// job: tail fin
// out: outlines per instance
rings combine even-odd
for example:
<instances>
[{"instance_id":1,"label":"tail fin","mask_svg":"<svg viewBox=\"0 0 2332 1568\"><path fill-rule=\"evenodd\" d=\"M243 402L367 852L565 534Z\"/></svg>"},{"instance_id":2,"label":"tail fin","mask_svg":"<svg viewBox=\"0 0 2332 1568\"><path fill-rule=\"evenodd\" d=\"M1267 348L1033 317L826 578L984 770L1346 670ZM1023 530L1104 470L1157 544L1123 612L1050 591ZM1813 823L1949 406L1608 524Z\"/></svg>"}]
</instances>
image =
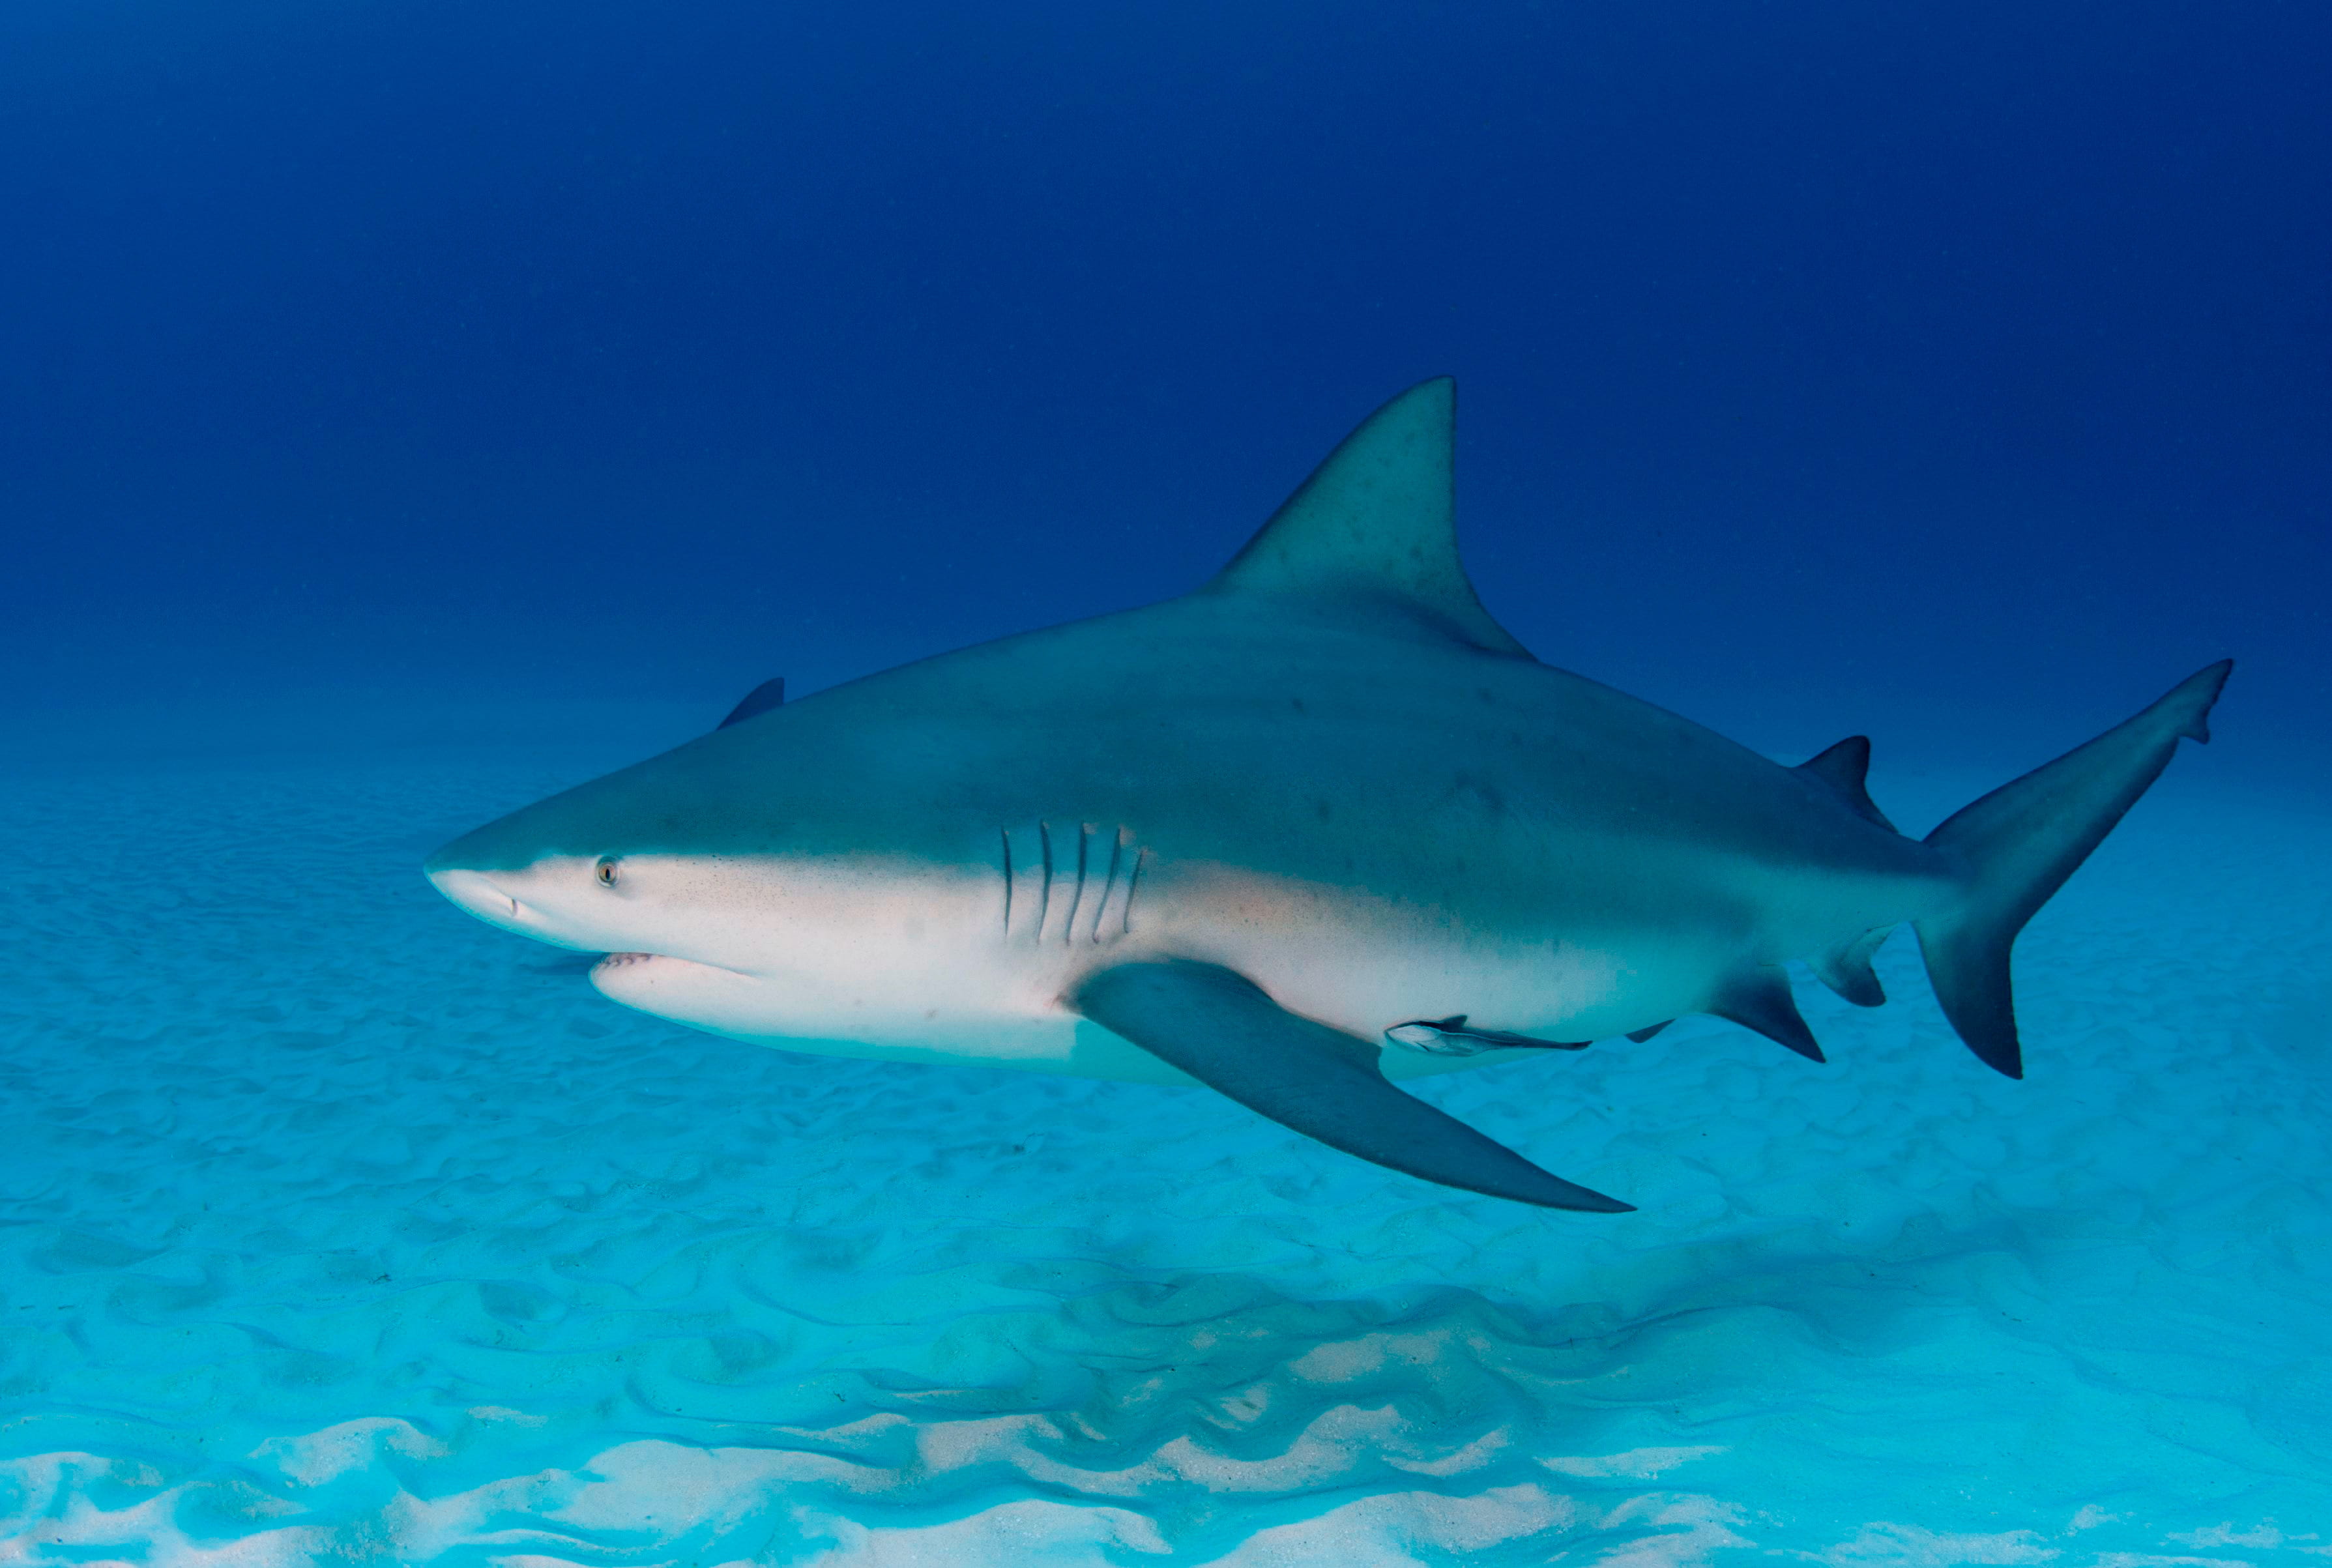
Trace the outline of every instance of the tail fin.
<instances>
[{"instance_id":1,"label":"tail fin","mask_svg":"<svg viewBox=\"0 0 2332 1568\"><path fill-rule=\"evenodd\" d=\"M2025 923L2089 855L2165 769L2182 738L2208 742L2207 717L2233 665L2230 659L2201 670L2138 714L2076 750L1975 801L1943 823L1926 842L1964 861L1973 876L1959 903L1914 924L1935 990L1949 1022L1981 1060L2011 1078L2023 1076L2010 981L2010 947Z\"/></svg>"}]
</instances>

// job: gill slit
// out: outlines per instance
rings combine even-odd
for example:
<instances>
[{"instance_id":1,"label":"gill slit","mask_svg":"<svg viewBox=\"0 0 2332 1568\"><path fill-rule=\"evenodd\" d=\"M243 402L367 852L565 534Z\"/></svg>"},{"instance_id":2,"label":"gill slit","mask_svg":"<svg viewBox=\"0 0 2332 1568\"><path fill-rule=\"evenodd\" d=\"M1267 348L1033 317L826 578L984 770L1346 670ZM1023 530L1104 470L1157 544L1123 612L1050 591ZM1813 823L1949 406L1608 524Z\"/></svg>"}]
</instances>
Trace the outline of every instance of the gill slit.
<instances>
[{"instance_id":1,"label":"gill slit","mask_svg":"<svg viewBox=\"0 0 2332 1568\"><path fill-rule=\"evenodd\" d=\"M1013 864L1009 829L999 828L1001 846L1004 896L1003 901L1003 932L1008 938L1010 932L1013 888Z\"/></svg>"},{"instance_id":2,"label":"gill slit","mask_svg":"<svg viewBox=\"0 0 2332 1568\"><path fill-rule=\"evenodd\" d=\"M1133 865L1129 873L1126 898L1122 915L1121 934L1130 934L1132 914L1133 910L1142 872L1149 856L1147 847L1138 847L1136 851Z\"/></svg>"},{"instance_id":3,"label":"gill slit","mask_svg":"<svg viewBox=\"0 0 2332 1568\"><path fill-rule=\"evenodd\" d=\"M1036 935L1040 942L1048 914L1053 875L1053 855L1048 825L1042 821L1038 822L1042 875L1039 894L1039 911Z\"/></svg>"},{"instance_id":4,"label":"gill slit","mask_svg":"<svg viewBox=\"0 0 2332 1568\"><path fill-rule=\"evenodd\" d=\"M1064 923L1063 941L1065 945L1073 944L1077 917L1086 885L1089 848L1092 834L1092 825L1080 823L1078 830L1076 879Z\"/></svg>"},{"instance_id":5,"label":"gill slit","mask_svg":"<svg viewBox=\"0 0 2332 1568\"><path fill-rule=\"evenodd\" d=\"M1121 827L1112 836L1111 854L1101 896L1097 903L1089 941L1097 944L1102 941L1101 929L1115 886L1126 836L1124 828Z\"/></svg>"}]
</instances>

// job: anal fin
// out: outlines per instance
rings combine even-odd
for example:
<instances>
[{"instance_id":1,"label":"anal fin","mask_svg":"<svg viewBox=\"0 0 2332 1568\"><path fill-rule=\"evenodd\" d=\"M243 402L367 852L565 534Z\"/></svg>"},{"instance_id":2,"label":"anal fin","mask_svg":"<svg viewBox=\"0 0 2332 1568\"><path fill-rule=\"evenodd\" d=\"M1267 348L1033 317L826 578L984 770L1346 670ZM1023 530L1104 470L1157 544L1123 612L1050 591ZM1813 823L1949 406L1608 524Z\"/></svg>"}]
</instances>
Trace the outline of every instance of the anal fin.
<instances>
[{"instance_id":1,"label":"anal fin","mask_svg":"<svg viewBox=\"0 0 2332 1568\"><path fill-rule=\"evenodd\" d=\"M1755 1031L1820 1064L1826 1059L1798 1009L1784 972L1776 967L1762 965L1737 972L1704 1010Z\"/></svg>"},{"instance_id":2,"label":"anal fin","mask_svg":"<svg viewBox=\"0 0 2332 1568\"><path fill-rule=\"evenodd\" d=\"M1433 1182L1548 1208L1598 1212L1628 1212L1633 1207L1556 1177L1439 1110L1394 1087L1379 1070L1377 1046L1283 1009L1244 976L1211 963L1169 961L1128 963L1103 970L1084 981L1068 1000L1084 1016L1262 1115L1361 1159Z\"/></svg>"},{"instance_id":3,"label":"anal fin","mask_svg":"<svg viewBox=\"0 0 2332 1568\"><path fill-rule=\"evenodd\" d=\"M1888 999L1872 966L1872 958L1894 928L1883 927L1862 933L1819 956L1812 967L1823 984L1850 1004L1868 1008L1882 1006Z\"/></svg>"}]
</instances>

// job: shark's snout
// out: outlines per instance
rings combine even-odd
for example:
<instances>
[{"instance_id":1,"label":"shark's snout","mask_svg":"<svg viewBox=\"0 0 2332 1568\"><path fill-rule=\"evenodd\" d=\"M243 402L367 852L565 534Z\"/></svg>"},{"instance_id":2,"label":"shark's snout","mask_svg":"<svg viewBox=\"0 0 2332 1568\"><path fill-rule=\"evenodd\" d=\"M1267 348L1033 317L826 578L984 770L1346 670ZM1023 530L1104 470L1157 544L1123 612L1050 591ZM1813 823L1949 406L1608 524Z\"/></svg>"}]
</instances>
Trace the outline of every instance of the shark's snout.
<instances>
[{"instance_id":1,"label":"shark's snout","mask_svg":"<svg viewBox=\"0 0 2332 1568\"><path fill-rule=\"evenodd\" d=\"M465 867L439 865L434 857L424 868L428 880L451 902L491 925L558 947L581 951L606 951L606 943L569 930L572 923L560 918L556 911L539 907L523 897L524 886L514 892L495 875ZM524 874L516 874L511 879L524 883Z\"/></svg>"},{"instance_id":2,"label":"shark's snout","mask_svg":"<svg viewBox=\"0 0 2332 1568\"><path fill-rule=\"evenodd\" d=\"M511 852L498 823L444 846L423 864L425 878L453 904L496 928L556 947L597 952L653 945L639 937L639 911L615 894L611 859L555 853L527 860Z\"/></svg>"},{"instance_id":3,"label":"shark's snout","mask_svg":"<svg viewBox=\"0 0 2332 1568\"><path fill-rule=\"evenodd\" d=\"M441 864L443 851L425 865L425 875L441 894L460 907L496 925L513 926L522 918L523 907L519 900L482 873L454 865Z\"/></svg>"},{"instance_id":4,"label":"shark's snout","mask_svg":"<svg viewBox=\"0 0 2332 1568\"><path fill-rule=\"evenodd\" d=\"M428 881L451 902L473 915L499 928L562 946L581 946L552 932L552 927L563 923L557 919L557 878L546 875L550 865L512 835L512 817L505 817L449 841L427 857L421 868Z\"/></svg>"}]
</instances>

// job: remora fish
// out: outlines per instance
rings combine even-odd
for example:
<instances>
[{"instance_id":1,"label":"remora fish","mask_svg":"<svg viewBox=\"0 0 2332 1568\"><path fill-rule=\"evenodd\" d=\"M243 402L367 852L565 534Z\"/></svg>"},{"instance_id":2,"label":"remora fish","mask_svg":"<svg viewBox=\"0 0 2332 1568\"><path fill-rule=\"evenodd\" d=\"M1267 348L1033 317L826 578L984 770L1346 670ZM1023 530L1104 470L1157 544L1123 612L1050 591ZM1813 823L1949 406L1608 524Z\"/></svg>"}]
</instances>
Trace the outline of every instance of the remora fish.
<instances>
[{"instance_id":1,"label":"remora fish","mask_svg":"<svg viewBox=\"0 0 2332 1568\"><path fill-rule=\"evenodd\" d=\"M1458 561L1452 516L1452 383L1435 379L1392 400L1346 439L1212 582L1170 602L998 641L860 679L791 704L768 682L710 735L485 826L440 850L425 869L447 897L492 924L561 946L607 951L591 978L614 1000L708 1031L809 1051L1205 1085L1337 1149L1431 1181L1553 1208L1620 1212L1630 1206L1557 1178L1387 1081L1529 1055L1534 1047L1648 1034L1686 1012L1734 1019L1819 1062L1781 966L1798 958L1851 1003L1884 1001L1869 957L1894 927L1913 925L1946 1018L1983 1063L2021 1076L2008 961L2016 933L2160 773L2183 737L2198 741L2232 664L2211 665L2123 724L1960 811L1922 841L1897 833L1864 791L1868 742L1855 736L1795 769L1777 765L1679 717L1535 660L1484 611Z\"/></svg>"}]
</instances>

